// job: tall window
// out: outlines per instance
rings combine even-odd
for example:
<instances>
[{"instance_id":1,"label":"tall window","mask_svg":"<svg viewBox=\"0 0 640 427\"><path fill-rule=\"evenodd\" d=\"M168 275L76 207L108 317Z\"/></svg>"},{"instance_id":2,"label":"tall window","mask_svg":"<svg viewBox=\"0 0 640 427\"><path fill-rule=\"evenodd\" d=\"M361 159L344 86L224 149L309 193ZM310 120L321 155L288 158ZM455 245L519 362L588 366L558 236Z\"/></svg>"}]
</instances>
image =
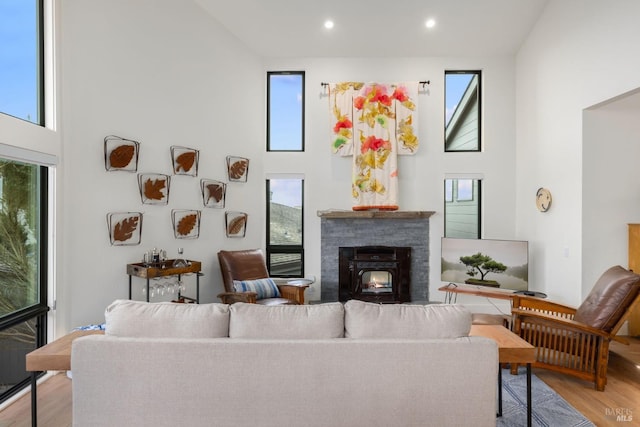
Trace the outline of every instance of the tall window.
<instances>
[{"instance_id":1,"label":"tall window","mask_svg":"<svg viewBox=\"0 0 640 427\"><path fill-rule=\"evenodd\" d=\"M300 71L283 72L267 72L267 151L304 151L304 72Z\"/></svg>"},{"instance_id":2,"label":"tall window","mask_svg":"<svg viewBox=\"0 0 640 427\"><path fill-rule=\"evenodd\" d=\"M0 5L0 112L40 125L44 125L43 42L43 21L42 16L43 0L1 0Z\"/></svg>"},{"instance_id":3,"label":"tall window","mask_svg":"<svg viewBox=\"0 0 640 427\"><path fill-rule=\"evenodd\" d=\"M285 177L283 178L271 178L266 180L267 202L267 265L271 276L282 277L304 277L303 221L303 196L304 180L300 177Z\"/></svg>"},{"instance_id":4,"label":"tall window","mask_svg":"<svg viewBox=\"0 0 640 427\"><path fill-rule=\"evenodd\" d=\"M461 151L481 151L481 71L445 71L445 152Z\"/></svg>"},{"instance_id":5,"label":"tall window","mask_svg":"<svg viewBox=\"0 0 640 427\"><path fill-rule=\"evenodd\" d=\"M445 237L451 237L477 239L481 237L481 180L477 179L445 179Z\"/></svg>"},{"instance_id":6,"label":"tall window","mask_svg":"<svg viewBox=\"0 0 640 427\"><path fill-rule=\"evenodd\" d=\"M47 193L48 171L47 167L0 158L0 360L0 401L4 400L29 383L29 375L25 369L25 355L46 342L47 285Z\"/></svg>"}]
</instances>

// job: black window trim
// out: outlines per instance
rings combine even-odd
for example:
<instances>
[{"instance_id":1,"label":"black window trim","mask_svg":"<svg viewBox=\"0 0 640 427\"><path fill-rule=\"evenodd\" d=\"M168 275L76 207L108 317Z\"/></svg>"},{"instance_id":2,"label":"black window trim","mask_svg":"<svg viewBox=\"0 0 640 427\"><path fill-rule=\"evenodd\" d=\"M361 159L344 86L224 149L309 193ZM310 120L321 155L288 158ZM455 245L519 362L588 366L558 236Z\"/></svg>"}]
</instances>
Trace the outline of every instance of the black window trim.
<instances>
[{"instance_id":1,"label":"black window trim","mask_svg":"<svg viewBox=\"0 0 640 427\"><path fill-rule=\"evenodd\" d=\"M305 152L305 75L305 71L267 71L267 103L266 108L267 112L266 117L266 152ZM301 75L302 81L302 93L301 124L302 122L301 131L301 150L279 150L271 148L270 133L270 125L271 115L270 111L271 81L271 75Z\"/></svg>"},{"instance_id":2,"label":"black window trim","mask_svg":"<svg viewBox=\"0 0 640 427\"><path fill-rule=\"evenodd\" d=\"M445 153L471 153L482 152L482 70L477 69L475 70L445 70L445 95L446 93L446 76L449 74L476 74L478 77L478 87L477 91L478 105L478 132L477 136L478 144L477 149L471 150L451 150L447 149L446 132L447 125L445 121L444 126L444 132L445 138L443 142L444 144L444 149ZM446 112L446 96L445 101L444 109Z\"/></svg>"},{"instance_id":3,"label":"black window trim","mask_svg":"<svg viewBox=\"0 0 640 427\"><path fill-rule=\"evenodd\" d=\"M266 196L266 247L266 260L267 268L271 276L271 258L272 254L288 253L295 254L300 254L301 258L301 275L280 275L277 277L304 277L305 273L304 235L304 178L299 178L302 182L301 191L302 192L301 197L302 202L301 211L301 219L302 237L300 245L274 245L270 243L270 180L279 178L268 178L265 180Z\"/></svg>"}]
</instances>

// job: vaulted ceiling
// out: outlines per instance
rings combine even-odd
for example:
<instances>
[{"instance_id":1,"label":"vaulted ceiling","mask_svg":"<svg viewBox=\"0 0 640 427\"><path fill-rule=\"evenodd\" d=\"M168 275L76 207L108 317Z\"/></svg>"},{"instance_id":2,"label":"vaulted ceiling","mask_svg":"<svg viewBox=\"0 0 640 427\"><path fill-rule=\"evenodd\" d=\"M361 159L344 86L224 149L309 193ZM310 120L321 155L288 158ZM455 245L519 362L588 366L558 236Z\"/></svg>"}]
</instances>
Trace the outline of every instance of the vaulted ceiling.
<instances>
[{"instance_id":1,"label":"vaulted ceiling","mask_svg":"<svg viewBox=\"0 0 640 427\"><path fill-rule=\"evenodd\" d=\"M258 55L265 57L349 57L499 56L515 54L543 11L548 0L280 0L193 0ZM330 31L323 24L329 18L336 24ZM430 18L436 21L434 28L427 28L424 23Z\"/></svg>"}]
</instances>

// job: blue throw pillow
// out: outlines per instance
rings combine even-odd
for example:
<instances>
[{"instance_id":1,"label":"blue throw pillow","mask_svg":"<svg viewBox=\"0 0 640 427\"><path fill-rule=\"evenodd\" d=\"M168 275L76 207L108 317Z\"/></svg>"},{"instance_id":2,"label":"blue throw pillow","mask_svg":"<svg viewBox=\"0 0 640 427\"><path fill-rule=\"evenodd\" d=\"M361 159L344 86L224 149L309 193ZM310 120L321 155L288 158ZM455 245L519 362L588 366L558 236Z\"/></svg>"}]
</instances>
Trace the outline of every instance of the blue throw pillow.
<instances>
[{"instance_id":1,"label":"blue throw pillow","mask_svg":"<svg viewBox=\"0 0 640 427\"><path fill-rule=\"evenodd\" d=\"M280 292L275 282L270 278L263 278L265 279L248 280L242 281L234 280L234 290L237 292L244 292L251 291L257 293L257 299L272 298L276 298L280 297Z\"/></svg>"}]
</instances>

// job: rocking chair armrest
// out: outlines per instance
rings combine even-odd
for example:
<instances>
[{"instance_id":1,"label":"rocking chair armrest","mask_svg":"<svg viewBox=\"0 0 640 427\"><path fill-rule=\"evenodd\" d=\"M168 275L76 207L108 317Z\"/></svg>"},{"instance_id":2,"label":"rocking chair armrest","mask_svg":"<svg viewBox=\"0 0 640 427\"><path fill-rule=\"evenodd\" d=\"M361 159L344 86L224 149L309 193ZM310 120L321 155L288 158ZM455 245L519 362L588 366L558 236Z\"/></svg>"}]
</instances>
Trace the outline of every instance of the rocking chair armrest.
<instances>
[{"instance_id":1,"label":"rocking chair armrest","mask_svg":"<svg viewBox=\"0 0 640 427\"><path fill-rule=\"evenodd\" d=\"M536 323L561 329L565 329L577 332L585 333L611 339L612 337L610 333L601 329L594 328L590 326L571 319L552 314L529 310L513 308L512 313L517 328L521 320L525 320L529 323Z\"/></svg>"},{"instance_id":2,"label":"rocking chair armrest","mask_svg":"<svg viewBox=\"0 0 640 427\"><path fill-rule=\"evenodd\" d=\"M288 299L295 301L299 304L304 304L304 294L305 290L310 286L308 285L300 285L282 284L277 285L282 297Z\"/></svg>"},{"instance_id":3,"label":"rocking chair armrest","mask_svg":"<svg viewBox=\"0 0 640 427\"><path fill-rule=\"evenodd\" d=\"M217 297L221 299L223 304L232 304L237 302L256 303L257 297L257 292L246 291L248 292L224 292L217 295Z\"/></svg>"},{"instance_id":4,"label":"rocking chair armrest","mask_svg":"<svg viewBox=\"0 0 640 427\"><path fill-rule=\"evenodd\" d=\"M538 298L526 296L517 295L512 298L514 309L520 309L531 310L549 312L561 314L567 314L572 316L576 313L576 308L567 305Z\"/></svg>"}]
</instances>

